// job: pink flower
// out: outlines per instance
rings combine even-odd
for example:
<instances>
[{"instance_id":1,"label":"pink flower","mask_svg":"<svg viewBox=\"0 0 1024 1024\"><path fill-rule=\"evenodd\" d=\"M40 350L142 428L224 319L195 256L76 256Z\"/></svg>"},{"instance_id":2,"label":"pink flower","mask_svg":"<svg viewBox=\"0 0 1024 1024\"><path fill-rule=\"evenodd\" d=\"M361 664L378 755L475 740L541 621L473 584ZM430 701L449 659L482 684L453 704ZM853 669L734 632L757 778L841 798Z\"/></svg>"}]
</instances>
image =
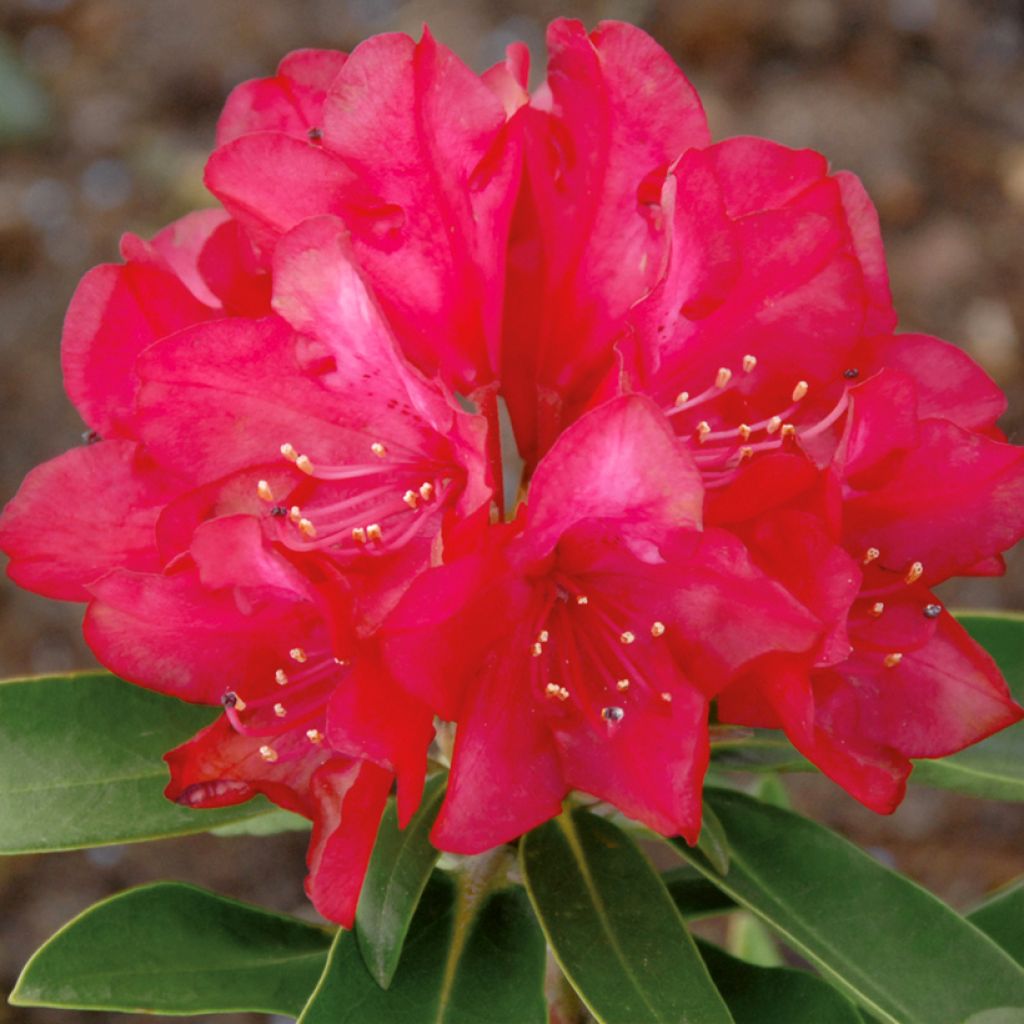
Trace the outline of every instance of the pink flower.
<instances>
[{"instance_id":1,"label":"pink flower","mask_svg":"<svg viewBox=\"0 0 1024 1024\"><path fill-rule=\"evenodd\" d=\"M449 789L432 838L443 849L470 854L510 840L557 813L567 792L580 789L660 832L697 840L712 701L721 721L784 729L798 749L868 806L889 811L900 800L912 757L944 756L1021 717L994 665L935 600L930 588L955 575L1000 572L1002 553L1024 535L1024 458L994 426L1004 407L998 388L959 350L933 337L897 334L876 215L858 182L814 154L751 138L712 143L697 95L670 58L643 32L621 23L551 25L548 81L527 94L528 53L516 44L503 63L478 77L430 37L378 36L346 54L302 50L284 59L276 76L243 84L228 99L206 181L225 209L185 217L149 242L126 238L123 264L91 271L73 300L63 342L67 390L101 441L37 468L0 520L0 539L17 582L50 596L89 602L85 633L101 661L137 684L225 709L217 723L169 755L172 798L201 807L237 802L258 792L314 820L309 893L325 915L349 925L382 809L395 781L402 822L420 802L435 714L457 726ZM502 402L523 463L519 482L502 450Z\"/></svg>"}]
</instances>

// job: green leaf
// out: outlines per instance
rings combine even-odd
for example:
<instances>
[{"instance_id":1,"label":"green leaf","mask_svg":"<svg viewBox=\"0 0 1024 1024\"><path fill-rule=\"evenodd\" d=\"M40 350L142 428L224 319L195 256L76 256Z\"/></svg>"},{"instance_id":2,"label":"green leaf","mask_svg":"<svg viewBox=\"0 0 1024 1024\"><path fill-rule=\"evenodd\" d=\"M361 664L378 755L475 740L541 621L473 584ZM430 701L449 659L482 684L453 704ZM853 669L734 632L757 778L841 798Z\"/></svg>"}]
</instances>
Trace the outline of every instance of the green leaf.
<instances>
[{"instance_id":1,"label":"green leaf","mask_svg":"<svg viewBox=\"0 0 1024 1024\"><path fill-rule=\"evenodd\" d=\"M382 988L389 986L397 968L403 945L419 900L440 854L430 843L428 837L444 796L447 776L439 775L427 781L421 806L403 831L399 828L395 802L391 801L383 817L359 901L355 924L357 941L367 967Z\"/></svg>"},{"instance_id":2,"label":"green leaf","mask_svg":"<svg viewBox=\"0 0 1024 1024\"><path fill-rule=\"evenodd\" d=\"M958 791L985 798L1012 801L1024 801L1024 722L1020 722L965 750L940 760L917 761L909 780L914 783ZM1024 701L1024 614L972 612L958 614L957 618L966 629L996 660L1018 702Z\"/></svg>"},{"instance_id":3,"label":"green leaf","mask_svg":"<svg viewBox=\"0 0 1024 1024\"><path fill-rule=\"evenodd\" d=\"M685 866L662 873L662 880L677 908L685 919L694 920L730 912L736 909L734 901L690 867Z\"/></svg>"},{"instance_id":4,"label":"green leaf","mask_svg":"<svg viewBox=\"0 0 1024 1024\"><path fill-rule=\"evenodd\" d=\"M745 910L730 916L727 929L727 947L729 953L749 963L763 967L775 967L782 966L784 962L781 956L774 936L758 918Z\"/></svg>"},{"instance_id":5,"label":"green leaf","mask_svg":"<svg viewBox=\"0 0 1024 1024\"><path fill-rule=\"evenodd\" d=\"M967 916L969 921L988 935L1014 958L1019 963L1024 965L1024 879L1021 879L997 893Z\"/></svg>"},{"instance_id":6,"label":"green leaf","mask_svg":"<svg viewBox=\"0 0 1024 1024\"><path fill-rule=\"evenodd\" d=\"M547 1015L544 995L545 951L543 938L521 887L493 887L494 882L435 872L426 888L412 922L399 966L387 991L380 988L367 971L353 933L339 933L322 977L299 1020L304 1024L546 1024ZM482 856L507 858L504 849Z\"/></svg>"},{"instance_id":7,"label":"green leaf","mask_svg":"<svg viewBox=\"0 0 1024 1024\"><path fill-rule=\"evenodd\" d=\"M127 684L103 671L0 682L0 853L10 854L71 849L192 833L266 813L269 805L261 799L237 807L201 811L174 804L162 795L169 776L161 755L210 723L213 712Z\"/></svg>"},{"instance_id":8,"label":"green leaf","mask_svg":"<svg viewBox=\"0 0 1024 1024\"><path fill-rule=\"evenodd\" d=\"M715 983L725 1000L737 1024L861 1024L862 1019L852 1004L837 990L819 978L806 972L786 968L756 966L731 956L712 944L697 939L698 947Z\"/></svg>"},{"instance_id":9,"label":"green leaf","mask_svg":"<svg viewBox=\"0 0 1024 1024\"><path fill-rule=\"evenodd\" d=\"M826 978L862 1005L875 1017L890 1024L960 1024L970 1015L989 1008L1024 1005L1024 971L988 937L920 887L884 867L838 835L791 812L759 803L739 793L720 790L706 793L727 834L731 851L730 873L722 877L704 857L677 840L677 849L716 885L771 926L785 942L817 966Z\"/></svg>"},{"instance_id":10,"label":"green leaf","mask_svg":"<svg viewBox=\"0 0 1024 1024\"><path fill-rule=\"evenodd\" d=\"M697 849L702 853L720 874L727 874L729 866L729 844L723 828L717 817L710 807L705 806L703 810L703 822L697 845Z\"/></svg>"},{"instance_id":11,"label":"green leaf","mask_svg":"<svg viewBox=\"0 0 1024 1024\"><path fill-rule=\"evenodd\" d=\"M332 938L326 931L303 922L230 900L191 886L175 883L159 883L126 891L97 904L67 924L36 952L25 968L9 1000L15 1005L172 1014L190 1014L249 1011L298 1015L322 972Z\"/></svg>"},{"instance_id":12,"label":"green leaf","mask_svg":"<svg viewBox=\"0 0 1024 1024\"><path fill-rule=\"evenodd\" d=\"M212 834L221 837L252 836L266 836L289 832L311 831L312 824L310 820L298 814L281 809L276 808L256 816L209 829Z\"/></svg>"},{"instance_id":13,"label":"green leaf","mask_svg":"<svg viewBox=\"0 0 1024 1024\"><path fill-rule=\"evenodd\" d=\"M571 984L601 1024L663 1024L687 1019L707 1024L730 1024L730 1017L664 884L632 840L612 823L579 808L539 827L526 835L520 845L521 864L530 897L554 954Z\"/></svg>"}]
</instances>

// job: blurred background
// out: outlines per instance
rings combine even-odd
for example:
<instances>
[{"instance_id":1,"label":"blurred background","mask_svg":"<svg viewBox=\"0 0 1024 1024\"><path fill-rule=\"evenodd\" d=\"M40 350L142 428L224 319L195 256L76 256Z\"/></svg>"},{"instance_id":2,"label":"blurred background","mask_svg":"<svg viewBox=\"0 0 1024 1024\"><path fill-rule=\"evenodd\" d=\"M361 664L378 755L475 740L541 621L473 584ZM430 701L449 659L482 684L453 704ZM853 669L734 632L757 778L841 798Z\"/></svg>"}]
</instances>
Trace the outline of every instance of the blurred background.
<instances>
[{"instance_id":1,"label":"blurred background","mask_svg":"<svg viewBox=\"0 0 1024 1024\"><path fill-rule=\"evenodd\" d=\"M349 49L368 34L397 29L417 36L423 22L478 71L500 59L508 41L526 40L542 70L544 25L558 15L629 20L647 29L670 51L700 90L716 139L749 132L816 149L862 177L880 210L902 329L932 332L965 346L1008 391L1010 408L1003 426L1013 440L1024 437L1024 0L609 0L591 3L545 0L30 0L0 0L0 437L0 501L9 499L27 469L79 442L82 425L60 389L59 340L63 312L79 276L96 262L115 260L120 232L150 233L190 208L211 203L200 182L218 111L233 84L272 72L282 54L301 45ZM70 916L124 886L159 878L181 878L285 911L307 913L302 893L305 835L259 840L199 838L44 857L0 859L0 994L6 994L29 953ZM1024 869L1024 811L916 789L894 817L877 818L819 779L798 779L790 786L796 803L963 908ZM94 663L79 637L80 610L34 598L3 582L0 586L0 676L60 671ZM943 595L962 605L1024 607L1024 557L1017 556L1004 580L973 581ZM107 1019L103 1016L16 1010L0 1001L0 1024Z\"/></svg>"}]
</instances>

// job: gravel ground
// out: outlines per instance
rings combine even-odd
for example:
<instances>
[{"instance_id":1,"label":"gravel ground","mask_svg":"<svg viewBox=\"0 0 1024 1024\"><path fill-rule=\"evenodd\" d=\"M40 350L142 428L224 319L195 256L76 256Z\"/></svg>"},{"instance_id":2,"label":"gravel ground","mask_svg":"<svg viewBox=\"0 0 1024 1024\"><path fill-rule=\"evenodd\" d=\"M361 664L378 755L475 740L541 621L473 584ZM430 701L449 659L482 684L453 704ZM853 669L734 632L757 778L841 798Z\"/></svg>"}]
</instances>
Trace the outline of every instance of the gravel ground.
<instances>
[{"instance_id":1,"label":"gravel ground","mask_svg":"<svg viewBox=\"0 0 1024 1024\"><path fill-rule=\"evenodd\" d=\"M939 334L965 346L1010 394L1005 430L1024 440L1024 4L1019 0L730 0L565 2L462 0L162 0L0 0L0 432L0 499L7 500L28 468L76 443L82 426L61 392L58 351L61 318L76 281L91 264L115 258L120 231L148 232L206 199L200 176L218 110L233 83L271 70L284 52L299 45L349 48L365 35L394 28L416 34L423 22L478 69L498 59L506 42L522 37L540 54L545 21L559 14L630 19L648 29L675 55L702 93L716 138L749 132L819 149L862 176L880 208L902 327ZM98 898L147 879L181 878L287 911L302 911L303 836L265 840L197 838L141 846L0 861L0 993L7 991L28 954L63 921ZM918 791L893 818L876 818L821 781L802 779L792 787L798 803L963 908L1024 868L1024 816L1019 809ZM60 670L92 664L79 636L79 610L52 604L0 584L0 676ZM1017 556L1004 580L971 582L944 595L966 605L1024 607L1024 558ZM0 1024L107 1019L107 1015L69 1015L0 1006Z\"/></svg>"}]
</instances>

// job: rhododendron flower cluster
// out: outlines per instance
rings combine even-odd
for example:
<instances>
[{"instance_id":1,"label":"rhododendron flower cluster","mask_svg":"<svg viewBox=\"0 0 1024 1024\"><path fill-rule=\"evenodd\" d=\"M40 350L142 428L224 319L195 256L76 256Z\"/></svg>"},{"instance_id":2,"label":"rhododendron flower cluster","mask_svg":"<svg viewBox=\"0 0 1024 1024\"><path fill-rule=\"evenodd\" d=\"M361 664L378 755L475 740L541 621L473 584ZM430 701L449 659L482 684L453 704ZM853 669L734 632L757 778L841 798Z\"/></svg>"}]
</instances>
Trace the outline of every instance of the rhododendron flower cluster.
<instances>
[{"instance_id":1,"label":"rhododendron flower cluster","mask_svg":"<svg viewBox=\"0 0 1024 1024\"><path fill-rule=\"evenodd\" d=\"M238 803L258 793L313 820L308 893L325 916L350 925L382 810L394 786L403 823L418 808L429 763L450 753L450 785L431 838L444 851L473 854L511 840L557 814L571 790L591 795L661 833L698 840L711 722L782 729L801 753L868 807L888 813L901 801L912 759L950 754L1021 718L995 665L931 592L952 576L999 574L1002 553L1024 535L1024 457L996 428L1005 401L993 382L955 346L896 328L876 214L856 177L830 171L822 156L749 137L712 142L698 96L670 58L643 32L624 24L554 22L545 82L528 92L529 54L515 44L502 64L479 76L430 36L379 35L344 53L297 51L271 77L239 85L223 111L205 181L222 207L190 214L147 241L127 235L120 263L91 270L71 301L62 344L67 390L92 432L91 442L34 470L4 514L0 535L16 582L54 598L88 602L84 633L100 661L130 682L224 710L214 724L168 756L171 798L198 808ZM436 722L454 723L454 749L433 747Z\"/></svg>"}]
</instances>

